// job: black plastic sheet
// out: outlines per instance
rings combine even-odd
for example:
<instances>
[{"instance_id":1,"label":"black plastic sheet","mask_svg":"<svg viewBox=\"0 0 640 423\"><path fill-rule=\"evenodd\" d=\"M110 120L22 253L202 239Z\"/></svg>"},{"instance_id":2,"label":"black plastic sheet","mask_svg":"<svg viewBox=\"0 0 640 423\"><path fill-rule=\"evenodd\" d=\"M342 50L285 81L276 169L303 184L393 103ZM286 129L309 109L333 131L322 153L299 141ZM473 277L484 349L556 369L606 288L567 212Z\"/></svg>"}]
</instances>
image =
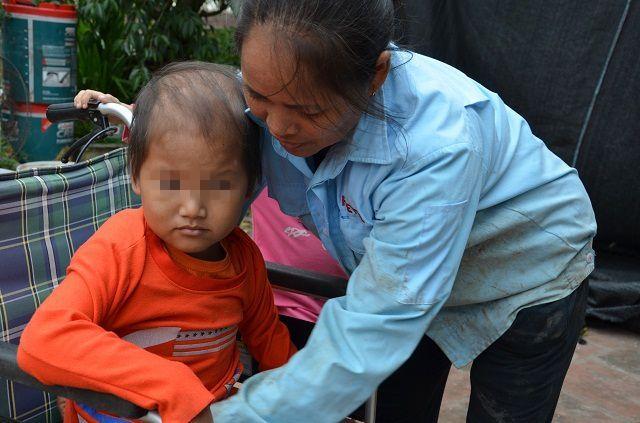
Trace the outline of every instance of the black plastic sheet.
<instances>
[{"instance_id":1,"label":"black plastic sheet","mask_svg":"<svg viewBox=\"0 0 640 423\"><path fill-rule=\"evenodd\" d=\"M640 333L640 266L638 266L638 258L633 256L617 255L609 253L603 253L599 258L598 267L590 277L590 292L588 302L588 316L606 322L624 326Z\"/></svg>"},{"instance_id":2,"label":"black plastic sheet","mask_svg":"<svg viewBox=\"0 0 640 423\"><path fill-rule=\"evenodd\" d=\"M631 0L406 0L398 13L402 21L400 42L414 50L453 65L501 96L507 104L526 118L535 133L561 158L578 169L594 206L599 226L597 244L600 257L591 284L589 314L600 319L636 328L640 325L638 312L640 292L640 132L640 2ZM617 260L615 254L606 253L622 248L631 252ZM625 271L615 270L623 261Z\"/></svg>"}]
</instances>

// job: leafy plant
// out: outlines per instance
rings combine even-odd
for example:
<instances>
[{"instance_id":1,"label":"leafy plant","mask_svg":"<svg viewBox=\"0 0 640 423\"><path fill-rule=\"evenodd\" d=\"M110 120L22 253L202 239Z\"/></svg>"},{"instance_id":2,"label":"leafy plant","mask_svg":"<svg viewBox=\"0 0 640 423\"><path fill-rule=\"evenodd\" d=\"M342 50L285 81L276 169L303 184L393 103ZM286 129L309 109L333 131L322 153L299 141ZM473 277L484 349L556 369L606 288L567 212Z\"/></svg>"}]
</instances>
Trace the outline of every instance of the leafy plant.
<instances>
[{"instance_id":1,"label":"leafy plant","mask_svg":"<svg viewBox=\"0 0 640 423\"><path fill-rule=\"evenodd\" d=\"M113 94L122 101L130 102L138 91L149 79L153 71L172 61L191 59L238 65L238 61L233 43L233 30L208 27L203 18L227 8L226 0L218 0L216 11L206 12L202 0L183 1L151 0L77 0L79 18L78 33L78 62L79 87L96 89Z\"/></svg>"},{"instance_id":2,"label":"leafy plant","mask_svg":"<svg viewBox=\"0 0 640 423\"><path fill-rule=\"evenodd\" d=\"M78 84L80 88L90 88L120 96L129 97L133 86L128 79L128 75L131 59L125 55L122 48L124 35L127 27L124 14L117 2L112 0L97 2L83 1L79 9L79 19L77 32L78 46Z\"/></svg>"},{"instance_id":3,"label":"leafy plant","mask_svg":"<svg viewBox=\"0 0 640 423\"><path fill-rule=\"evenodd\" d=\"M10 143L0 136L0 168L15 170L17 165L20 163L19 157L18 157Z\"/></svg>"}]
</instances>

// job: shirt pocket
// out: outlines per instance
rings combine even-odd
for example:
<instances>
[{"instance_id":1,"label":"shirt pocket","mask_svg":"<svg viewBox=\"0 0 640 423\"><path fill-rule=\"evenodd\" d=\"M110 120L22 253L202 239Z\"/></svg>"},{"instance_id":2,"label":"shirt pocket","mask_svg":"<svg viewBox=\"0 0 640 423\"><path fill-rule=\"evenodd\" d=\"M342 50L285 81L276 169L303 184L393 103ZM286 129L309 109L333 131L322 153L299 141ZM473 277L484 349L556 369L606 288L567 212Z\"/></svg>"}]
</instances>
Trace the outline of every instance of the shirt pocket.
<instances>
[{"instance_id":1,"label":"shirt pocket","mask_svg":"<svg viewBox=\"0 0 640 423\"><path fill-rule=\"evenodd\" d=\"M356 215L347 213L341 211L340 216L340 229L345 241L345 242L349 249L361 256L365 253L363 242L363 239L371 233L372 226L362 221L360 217Z\"/></svg>"}]
</instances>

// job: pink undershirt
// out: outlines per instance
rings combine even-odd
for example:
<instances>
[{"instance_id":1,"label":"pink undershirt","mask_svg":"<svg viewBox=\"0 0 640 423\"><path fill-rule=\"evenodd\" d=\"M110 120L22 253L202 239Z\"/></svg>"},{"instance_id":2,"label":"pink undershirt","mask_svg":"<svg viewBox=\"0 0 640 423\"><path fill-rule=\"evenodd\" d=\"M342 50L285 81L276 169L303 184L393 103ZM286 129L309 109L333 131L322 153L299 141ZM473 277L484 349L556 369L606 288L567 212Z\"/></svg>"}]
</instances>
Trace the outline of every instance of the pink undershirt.
<instances>
[{"instance_id":1,"label":"pink undershirt","mask_svg":"<svg viewBox=\"0 0 640 423\"><path fill-rule=\"evenodd\" d=\"M345 273L338 264L327 252L322 245L321 241L308 230L295 218L288 216L281 212L276 201L268 197L266 188L253 203L251 209L253 224L253 238L263 254L264 260L302 269L347 278ZM305 295L274 289L275 302L280 314L291 317L311 322L316 321L324 302Z\"/></svg>"}]
</instances>

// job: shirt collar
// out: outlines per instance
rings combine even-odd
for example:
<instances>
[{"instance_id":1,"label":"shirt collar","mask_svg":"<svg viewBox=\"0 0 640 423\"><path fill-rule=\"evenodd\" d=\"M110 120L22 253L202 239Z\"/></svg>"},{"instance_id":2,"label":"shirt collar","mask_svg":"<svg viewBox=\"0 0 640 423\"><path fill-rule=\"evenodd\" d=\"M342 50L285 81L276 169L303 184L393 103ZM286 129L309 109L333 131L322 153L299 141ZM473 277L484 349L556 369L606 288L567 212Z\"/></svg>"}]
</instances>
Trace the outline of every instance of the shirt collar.
<instances>
[{"instance_id":1,"label":"shirt collar","mask_svg":"<svg viewBox=\"0 0 640 423\"><path fill-rule=\"evenodd\" d=\"M380 119L367 114L363 114L358 123L355 130L349 139L343 141L347 155L347 160L355 162L382 164L389 164L391 161L391 156L388 135L388 123L386 119ZM384 90L381 88L374 99L377 103L378 110L384 110Z\"/></svg>"}]
</instances>

